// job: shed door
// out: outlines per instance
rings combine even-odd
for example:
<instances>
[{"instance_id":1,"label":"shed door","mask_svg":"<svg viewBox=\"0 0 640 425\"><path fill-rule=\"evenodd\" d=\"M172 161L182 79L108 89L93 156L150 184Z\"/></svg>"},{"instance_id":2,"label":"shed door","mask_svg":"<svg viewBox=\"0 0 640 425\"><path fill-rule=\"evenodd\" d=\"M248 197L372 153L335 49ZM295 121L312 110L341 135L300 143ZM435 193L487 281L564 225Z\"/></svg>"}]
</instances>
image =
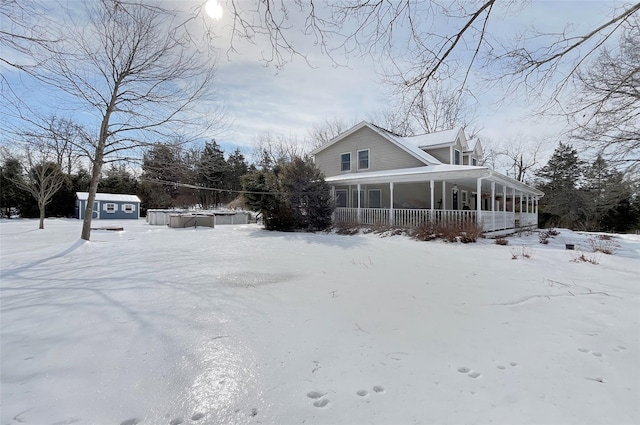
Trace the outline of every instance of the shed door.
<instances>
[{"instance_id":1,"label":"shed door","mask_svg":"<svg viewBox=\"0 0 640 425\"><path fill-rule=\"evenodd\" d=\"M98 219L100 218L99 203L100 202L96 201L95 200L92 215L92 219Z\"/></svg>"}]
</instances>

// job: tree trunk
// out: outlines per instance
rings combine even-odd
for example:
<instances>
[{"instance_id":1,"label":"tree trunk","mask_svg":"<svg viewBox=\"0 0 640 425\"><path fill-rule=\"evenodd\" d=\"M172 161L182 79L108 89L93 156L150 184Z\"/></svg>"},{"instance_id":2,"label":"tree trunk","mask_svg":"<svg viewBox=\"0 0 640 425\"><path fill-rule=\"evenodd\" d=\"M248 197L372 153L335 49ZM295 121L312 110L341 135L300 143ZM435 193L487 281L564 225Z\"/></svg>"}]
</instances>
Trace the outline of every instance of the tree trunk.
<instances>
[{"instance_id":1,"label":"tree trunk","mask_svg":"<svg viewBox=\"0 0 640 425\"><path fill-rule=\"evenodd\" d=\"M95 160L93 165L92 174L89 190L82 231L81 235L81 239L89 241L90 239L93 208L96 196L99 177L101 173L102 161Z\"/></svg>"},{"instance_id":2,"label":"tree trunk","mask_svg":"<svg viewBox=\"0 0 640 425\"><path fill-rule=\"evenodd\" d=\"M39 229L44 229L45 210L45 205L40 203L39 204L39 210L40 214L39 219L40 217L39 224Z\"/></svg>"}]
</instances>

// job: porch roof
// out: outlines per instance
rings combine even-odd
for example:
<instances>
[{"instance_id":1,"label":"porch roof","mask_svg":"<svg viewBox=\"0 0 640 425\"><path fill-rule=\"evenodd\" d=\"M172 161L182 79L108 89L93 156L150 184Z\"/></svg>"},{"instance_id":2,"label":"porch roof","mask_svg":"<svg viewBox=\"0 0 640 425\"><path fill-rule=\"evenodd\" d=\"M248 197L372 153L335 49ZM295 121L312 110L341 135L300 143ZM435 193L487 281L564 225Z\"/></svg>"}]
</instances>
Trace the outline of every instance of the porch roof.
<instances>
[{"instance_id":1,"label":"porch roof","mask_svg":"<svg viewBox=\"0 0 640 425\"><path fill-rule=\"evenodd\" d=\"M482 166L448 165L442 164L440 165L432 165L412 168L398 169L370 172L352 173L328 177L324 180L331 185L348 184L372 184L407 183L434 181L446 181L476 188L477 179L482 179L482 190L490 190L490 183L495 182L499 185L537 196L544 196L543 192L523 183Z\"/></svg>"}]
</instances>

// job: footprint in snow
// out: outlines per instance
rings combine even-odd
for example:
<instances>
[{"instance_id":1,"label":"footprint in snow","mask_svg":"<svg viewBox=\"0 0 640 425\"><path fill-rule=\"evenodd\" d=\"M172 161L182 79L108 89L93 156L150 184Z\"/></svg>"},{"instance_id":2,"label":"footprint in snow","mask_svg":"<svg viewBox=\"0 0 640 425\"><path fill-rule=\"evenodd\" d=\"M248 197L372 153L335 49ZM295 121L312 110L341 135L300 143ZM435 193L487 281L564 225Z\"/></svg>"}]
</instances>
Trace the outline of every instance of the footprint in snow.
<instances>
[{"instance_id":1,"label":"footprint in snow","mask_svg":"<svg viewBox=\"0 0 640 425\"><path fill-rule=\"evenodd\" d=\"M192 422L193 421L196 421L202 419L205 415L204 413L198 412L191 417Z\"/></svg>"},{"instance_id":2,"label":"footprint in snow","mask_svg":"<svg viewBox=\"0 0 640 425\"><path fill-rule=\"evenodd\" d=\"M171 421L170 421L169 425L179 425L184 423L184 420L181 418L176 418Z\"/></svg>"},{"instance_id":3,"label":"footprint in snow","mask_svg":"<svg viewBox=\"0 0 640 425\"><path fill-rule=\"evenodd\" d=\"M329 401L328 399L321 399L317 400L312 404L316 407L322 408L328 405Z\"/></svg>"},{"instance_id":4,"label":"footprint in snow","mask_svg":"<svg viewBox=\"0 0 640 425\"><path fill-rule=\"evenodd\" d=\"M373 389L374 392L379 393L385 392L385 388L382 386L374 386Z\"/></svg>"},{"instance_id":5,"label":"footprint in snow","mask_svg":"<svg viewBox=\"0 0 640 425\"><path fill-rule=\"evenodd\" d=\"M318 399L327 394L317 391L312 391L308 393L307 392L307 397L313 399Z\"/></svg>"},{"instance_id":6,"label":"footprint in snow","mask_svg":"<svg viewBox=\"0 0 640 425\"><path fill-rule=\"evenodd\" d=\"M367 395L368 395L368 391L364 390L359 390L355 393L359 396L363 397Z\"/></svg>"},{"instance_id":7,"label":"footprint in snow","mask_svg":"<svg viewBox=\"0 0 640 425\"><path fill-rule=\"evenodd\" d=\"M141 422L141 419L137 418L131 418L121 422L120 425L135 425Z\"/></svg>"},{"instance_id":8,"label":"footprint in snow","mask_svg":"<svg viewBox=\"0 0 640 425\"><path fill-rule=\"evenodd\" d=\"M470 369L466 367L461 367L456 370L461 373L466 373L470 372Z\"/></svg>"},{"instance_id":9,"label":"footprint in snow","mask_svg":"<svg viewBox=\"0 0 640 425\"><path fill-rule=\"evenodd\" d=\"M478 372L471 372L473 373L469 373L468 376L475 379L481 376L482 375Z\"/></svg>"}]
</instances>

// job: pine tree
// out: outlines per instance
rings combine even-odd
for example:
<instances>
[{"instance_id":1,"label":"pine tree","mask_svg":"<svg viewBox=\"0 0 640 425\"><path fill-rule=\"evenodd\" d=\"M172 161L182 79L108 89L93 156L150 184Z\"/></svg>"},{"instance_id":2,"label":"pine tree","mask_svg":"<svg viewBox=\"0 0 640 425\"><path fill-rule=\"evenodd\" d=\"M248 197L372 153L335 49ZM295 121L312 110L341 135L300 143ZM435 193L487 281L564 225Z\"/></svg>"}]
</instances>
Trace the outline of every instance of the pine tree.
<instances>
[{"instance_id":1,"label":"pine tree","mask_svg":"<svg viewBox=\"0 0 640 425\"><path fill-rule=\"evenodd\" d=\"M571 145L560 142L547 164L535 174L543 181L538 184L539 189L545 192L545 196L540 200L541 218L541 224L573 228L580 226L581 211L584 207L586 200L583 193L579 190L579 185L583 175L583 162L579 159L577 151Z\"/></svg>"}]
</instances>

